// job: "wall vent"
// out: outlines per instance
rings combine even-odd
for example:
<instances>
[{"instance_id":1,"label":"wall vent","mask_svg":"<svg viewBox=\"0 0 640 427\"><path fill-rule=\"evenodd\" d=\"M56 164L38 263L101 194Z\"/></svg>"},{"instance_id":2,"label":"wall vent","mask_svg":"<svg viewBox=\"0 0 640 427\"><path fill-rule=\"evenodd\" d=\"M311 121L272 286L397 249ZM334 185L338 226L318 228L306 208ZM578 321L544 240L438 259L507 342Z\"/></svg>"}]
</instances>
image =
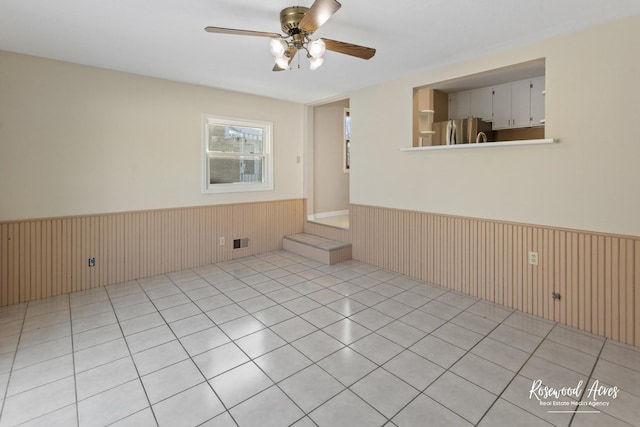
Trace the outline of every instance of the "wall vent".
<instances>
[{"instance_id":1,"label":"wall vent","mask_svg":"<svg viewBox=\"0 0 640 427\"><path fill-rule=\"evenodd\" d=\"M249 239L247 238L243 238L239 239L234 239L233 242L233 249L247 248L248 246Z\"/></svg>"}]
</instances>

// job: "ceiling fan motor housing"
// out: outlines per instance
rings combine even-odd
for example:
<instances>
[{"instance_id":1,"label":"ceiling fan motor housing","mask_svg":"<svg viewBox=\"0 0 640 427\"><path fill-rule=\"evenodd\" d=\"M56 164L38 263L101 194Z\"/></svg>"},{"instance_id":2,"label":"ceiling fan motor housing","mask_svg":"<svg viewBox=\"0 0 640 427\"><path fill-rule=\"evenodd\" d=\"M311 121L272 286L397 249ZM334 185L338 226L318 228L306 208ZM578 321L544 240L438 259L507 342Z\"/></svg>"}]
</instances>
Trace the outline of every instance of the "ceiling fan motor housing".
<instances>
[{"instance_id":1,"label":"ceiling fan motor housing","mask_svg":"<svg viewBox=\"0 0 640 427\"><path fill-rule=\"evenodd\" d=\"M282 10L280 14L280 19L282 27L283 32L289 35L297 34L302 31L298 27L300 22L310 9L306 7L300 6L291 6L293 7L288 7ZM309 31L307 34L311 34Z\"/></svg>"}]
</instances>

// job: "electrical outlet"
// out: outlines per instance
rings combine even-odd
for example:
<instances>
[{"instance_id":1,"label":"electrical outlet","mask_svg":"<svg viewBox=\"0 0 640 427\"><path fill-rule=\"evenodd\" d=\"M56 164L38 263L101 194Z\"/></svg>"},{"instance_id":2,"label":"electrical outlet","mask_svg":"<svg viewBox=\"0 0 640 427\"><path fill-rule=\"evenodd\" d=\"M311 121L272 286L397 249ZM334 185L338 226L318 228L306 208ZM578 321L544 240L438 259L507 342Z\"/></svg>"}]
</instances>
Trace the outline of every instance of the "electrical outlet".
<instances>
[{"instance_id":1,"label":"electrical outlet","mask_svg":"<svg viewBox=\"0 0 640 427\"><path fill-rule=\"evenodd\" d=\"M538 253L536 252L532 252L532 251L528 253L528 260L529 264L534 265L538 265Z\"/></svg>"},{"instance_id":2,"label":"electrical outlet","mask_svg":"<svg viewBox=\"0 0 640 427\"><path fill-rule=\"evenodd\" d=\"M225 237L220 237L219 240L219 245L222 246L225 244Z\"/></svg>"},{"instance_id":3,"label":"electrical outlet","mask_svg":"<svg viewBox=\"0 0 640 427\"><path fill-rule=\"evenodd\" d=\"M94 259L93 257L88 259L88 266L90 267L94 267L95 265L95 257Z\"/></svg>"}]
</instances>

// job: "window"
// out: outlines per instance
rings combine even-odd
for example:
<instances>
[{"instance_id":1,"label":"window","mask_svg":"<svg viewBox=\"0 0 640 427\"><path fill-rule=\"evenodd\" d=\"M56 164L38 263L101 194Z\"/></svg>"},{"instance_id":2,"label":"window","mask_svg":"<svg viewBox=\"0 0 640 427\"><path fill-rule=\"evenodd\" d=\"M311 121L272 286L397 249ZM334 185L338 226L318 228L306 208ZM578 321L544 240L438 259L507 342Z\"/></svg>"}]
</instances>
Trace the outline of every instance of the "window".
<instances>
[{"instance_id":1,"label":"window","mask_svg":"<svg viewBox=\"0 0 640 427\"><path fill-rule=\"evenodd\" d=\"M227 118L208 115L203 115L203 193L259 191L273 190L272 123Z\"/></svg>"}]
</instances>

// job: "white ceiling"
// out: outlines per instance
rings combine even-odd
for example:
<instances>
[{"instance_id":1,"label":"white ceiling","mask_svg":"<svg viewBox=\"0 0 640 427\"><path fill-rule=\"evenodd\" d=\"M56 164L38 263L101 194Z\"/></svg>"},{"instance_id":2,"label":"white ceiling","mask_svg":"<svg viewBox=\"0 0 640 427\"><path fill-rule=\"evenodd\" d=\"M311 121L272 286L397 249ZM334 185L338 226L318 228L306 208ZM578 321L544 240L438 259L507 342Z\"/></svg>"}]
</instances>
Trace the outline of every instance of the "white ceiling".
<instances>
[{"instance_id":1,"label":"white ceiling","mask_svg":"<svg viewBox=\"0 0 640 427\"><path fill-rule=\"evenodd\" d=\"M640 14L640 0L396 0L392 1L342 0L342 8L314 35L377 48L377 55L368 61L327 51L323 67L310 72L306 58L301 58L301 68L282 72L271 72L273 63L267 38L205 33L204 27L209 25L280 33L279 11L291 5L311 6L312 0L197 0L0 0L0 50L10 51L195 84L251 93L305 103L311 103L349 93L354 90L439 66L629 16Z\"/></svg>"}]
</instances>

